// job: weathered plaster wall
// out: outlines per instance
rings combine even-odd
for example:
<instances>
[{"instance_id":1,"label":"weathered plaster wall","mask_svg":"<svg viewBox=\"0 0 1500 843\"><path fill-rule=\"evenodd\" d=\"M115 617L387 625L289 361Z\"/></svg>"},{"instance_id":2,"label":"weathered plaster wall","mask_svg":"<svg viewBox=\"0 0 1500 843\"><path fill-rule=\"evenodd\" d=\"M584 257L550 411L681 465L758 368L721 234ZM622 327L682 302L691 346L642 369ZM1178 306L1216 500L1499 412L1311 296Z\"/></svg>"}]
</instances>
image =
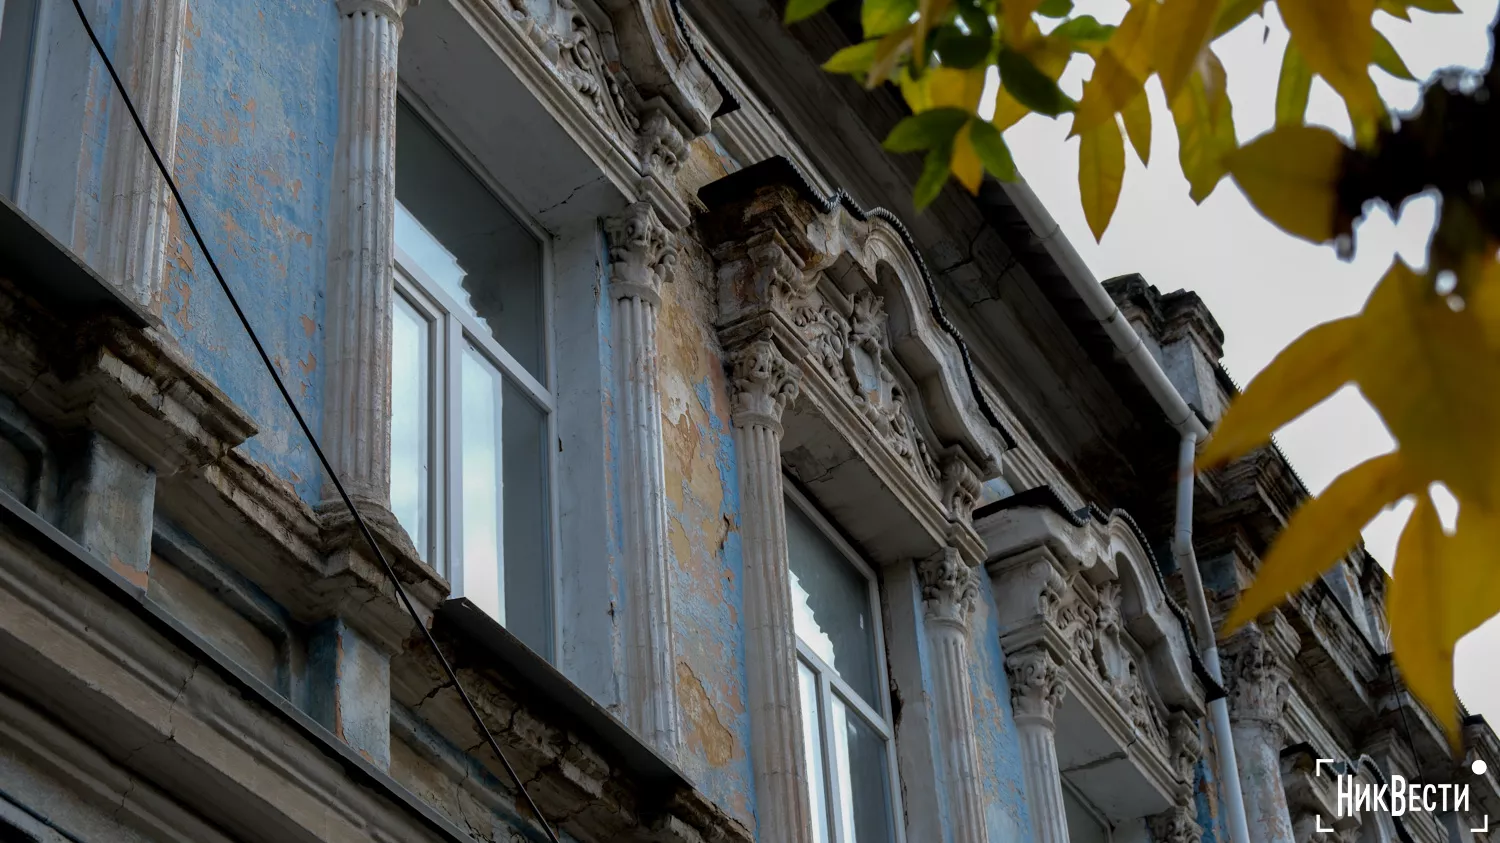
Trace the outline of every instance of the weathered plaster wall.
<instances>
[{"instance_id":1,"label":"weathered plaster wall","mask_svg":"<svg viewBox=\"0 0 1500 843\"><path fill-rule=\"evenodd\" d=\"M1205 722L1200 728L1200 738L1204 753L1195 768L1194 799L1197 811L1196 818L1204 832L1201 843L1218 843L1229 839L1220 807L1223 803L1223 794L1214 774L1218 767L1211 726Z\"/></svg>"},{"instance_id":2,"label":"weathered plaster wall","mask_svg":"<svg viewBox=\"0 0 1500 843\"><path fill-rule=\"evenodd\" d=\"M1021 843L1032 840L1031 822L1027 812L1019 735L1014 723L1008 679L1004 669L1004 658L1000 644L996 607L988 573L981 568L979 595L971 622L970 651L970 678L980 770L984 773L986 823L991 843Z\"/></svg>"},{"instance_id":3,"label":"weathered plaster wall","mask_svg":"<svg viewBox=\"0 0 1500 843\"><path fill-rule=\"evenodd\" d=\"M727 389L722 357L713 328L714 298L707 284L712 278L711 260L698 246L684 237L674 282L666 285L658 321L669 544L674 565L673 606L677 631L677 691L682 714L685 751L681 763L688 775L730 814L753 828L754 799L748 750L749 722L746 701L741 548L740 544L738 486Z\"/></svg>"},{"instance_id":4,"label":"weathered plaster wall","mask_svg":"<svg viewBox=\"0 0 1500 843\"><path fill-rule=\"evenodd\" d=\"M339 31L335 5L325 0L282 0L274 4L193 0L188 5L175 177L207 243L314 432L319 431L323 308L326 243L323 221L329 195L337 121L336 70ZM248 456L297 489L304 499L315 500L322 478L311 451L255 354L183 222L172 213L165 290L155 309L197 366L258 423L261 432L243 446Z\"/></svg>"}]
</instances>

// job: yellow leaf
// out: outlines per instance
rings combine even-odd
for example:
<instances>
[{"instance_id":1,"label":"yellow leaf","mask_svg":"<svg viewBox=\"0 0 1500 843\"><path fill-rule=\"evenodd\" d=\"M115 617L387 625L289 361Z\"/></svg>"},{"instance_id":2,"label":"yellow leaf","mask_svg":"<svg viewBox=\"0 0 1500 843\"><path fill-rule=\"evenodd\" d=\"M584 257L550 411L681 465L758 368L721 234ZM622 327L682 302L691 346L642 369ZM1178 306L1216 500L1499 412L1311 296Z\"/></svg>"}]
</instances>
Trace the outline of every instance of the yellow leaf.
<instances>
[{"instance_id":1,"label":"yellow leaf","mask_svg":"<svg viewBox=\"0 0 1500 843\"><path fill-rule=\"evenodd\" d=\"M1398 259L1370 296L1361 315L1360 348L1356 361L1356 376L1361 392L1379 413L1413 470L1446 484L1456 497L1485 509L1500 509L1500 435L1500 360L1490 343L1480 316L1472 309L1453 310L1447 299L1434 291L1431 279L1417 275Z\"/></svg>"},{"instance_id":2,"label":"yellow leaf","mask_svg":"<svg viewBox=\"0 0 1500 843\"><path fill-rule=\"evenodd\" d=\"M1236 139L1223 67L1211 50L1205 52L1199 67L1170 105L1179 140L1179 160L1184 175L1189 181L1191 198L1200 204L1211 194L1226 172L1225 157L1236 148Z\"/></svg>"},{"instance_id":3,"label":"yellow leaf","mask_svg":"<svg viewBox=\"0 0 1500 843\"><path fill-rule=\"evenodd\" d=\"M1202 469L1232 461L1268 441L1275 431L1330 396L1355 376L1354 358L1360 336L1359 318L1352 316L1315 326L1283 349L1247 386L1232 402L1198 457L1198 467Z\"/></svg>"},{"instance_id":4,"label":"yellow leaf","mask_svg":"<svg viewBox=\"0 0 1500 843\"><path fill-rule=\"evenodd\" d=\"M1285 231L1316 243L1326 242L1334 237L1337 208L1337 186L1347 149L1336 135L1326 129L1303 126L1282 126L1262 135L1228 155L1225 160L1228 171L1258 211Z\"/></svg>"},{"instance_id":5,"label":"yellow leaf","mask_svg":"<svg viewBox=\"0 0 1500 843\"><path fill-rule=\"evenodd\" d=\"M1409 688L1440 721L1455 751L1459 746L1457 704L1453 689L1453 655L1457 642L1500 610L1500 568L1494 564L1494 549L1500 541L1500 517L1461 498L1455 533L1450 537L1444 536L1432 503L1423 493L1399 541L1389 605L1392 643L1396 661Z\"/></svg>"},{"instance_id":6,"label":"yellow leaf","mask_svg":"<svg viewBox=\"0 0 1500 843\"><path fill-rule=\"evenodd\" d=\"M1406 5L1398 0L1377 0L1375 8L1379 11L1383 11L1403 21L1410 21L1410 16Z\"/></svg>"},{"instance_id":7,"label":"yellow leaf","mask_svg":"<svg viewBox=\"0 0 1500 843\"><path fill-rule=\"evenodd\" d=\"M1111 118L1143 91L1145 81L1149 74L1153 33L1159 5L1155 0L1135 0L1116 31L1098 54L1093 72L1086 83L1075 115L1070 135L1081 135Z\"/></svg>"},{"instance_id":8,"label":"yellow leaf","mask_svg":"<svg viewBox=\"0 0 1500 843\"><path fill-rule=\"evenodd\" d=\"M1375 43L1372 19L1376 0L1279 0L1278 8L1291 36L1313 73L1323 77L1350 104L1351 110L1363 115L1372 112L1379 99L1368 69L1373 60Z\"/></svg>"},{"instance_id":9,"label":"yellow leaf","mask_svg":"<svg viewBox=\"0 0 1500 843\"><path fill-rule=\"evenodd\" d=\"M1153 41L1154 65L1160 77L1168 103L1175 97L1196 66L1200 55L1207 47L1219 9L1218 0L1165 0L1160 11Z\"/></svg>"},{"instance_id":10,"label":"yellow leaf","mask_svg":"<svg viewBox=\"0 0 1500 843\"><path fill-rule=\"evenodd\" d=\"M1080 144L1079 183L1083 207L1088 224L1096 239L1101 239L1115 210L1121 189L1125 166L1124 140L1117 122L1112 118L1084 133Z\"/></svg>"},{"instance_id":11,"label":"yellow leaf","mask_svg":"<svg viewBox=\"0 0 1500 843\"><path fill-rule=\"evenodd\" d=\"M972 194L977 194L984 174L983 164L973 146L970 134L970 123L966 123L955 136L951 165L951 171L958 181Z\"/></svg>"},{"instance_id":12,"label":"yellow leaf","mask_svg":"<svg viewBox=\"0 0 1500 843\"><path fill-rule=\"evenodd\" d=\"M941 66L933 66L923 76L921 82L926 87L926 108L938 108L951 107L973 112L977 109L984 89L987 66L982 64L972 69L957 69Z\"/></svg>"},{"instance_id":13,"label":"yellow leaf","mask_svg":"<svg viewBox=\"0 0 1500 843\"><path fill-rule=\"evenodd\" d=\"M1215 23L1212 37L1216 39L1241 24L1251 16L1260 12L1265 4L1266 0L1226 0Z\"/></svg>"},{"instance_id":14,"label":"yellow leaf","mask_svg":"<svg viewBox=\"0 0 1500 843\"><path fill-rule=\"evenodd\" d=\"M1312 73L1294 43L1289 41L1283 55L1275 104L1275 122L1277 126L1302 124L1310 96Z\"/></svg>"},{"instance_id":15,"label":"yellow leaf","mask_svg":"<svg viewBox=\"0 0 1500 843\"><path fill-rule=\"evenodd\" d=\"M1280 602L1289 594L1305 585L1335 563L1339 557L1358 542L1361 530L1381 509L1412 491L1412 483L1399 452L1375 457L1340 475L1318 496L1306 502L1293 514L1265 557L1253 583L1242 595L1224 623L1221 635L1228 635Z\"/></svg>"},{"instance_id":16,"label":"yellow leaf","mask_svg":"<svg viewBox=\"0 0 1500 843\"><path fill-rule=\"evenodd\" d=\"M1072 54L1071 46L1041 36L1033 18L1030 23L1024 46L1017 50L1025 56L1049 79L1057 81L1067 66ZM1030 113L1030 109L1017 102L1002 85L997 92L995 110L991 122L999 131L1003 132Z\"/></svg>"},{"instance_id":17,"label":"yellow leaf","mask_svg":"<svg viewBox=\"0 0 1500 843\"><path fill-rule=\"evenodd\" d=\"M1024 42L1028 26L1033 24L1032 15L1041 4L1041 0L1007 0L1002 6L1002 11L1004 22L1003 34L1006 42L1013 45L1020 45Z\"/></svg>"},{"instance_id":18,"label":"yellow leaf","mask_svg":"<svg viewBox=\"0 0 1500 843\"><path fill-rule=\"evenodd\" d=\"M1143 93L1127 104L1121 112L1125 129L1131 144L1143 165L1149 164L1152 124L1149 98Z\"/></svg>"},{"instance_id":19,"label":"yellow leaf","mask_svg":"<svg viewBox=\"0 0 1500 843\"><path fill-rule=\"evenodd\" d=\"M1453 650L1456 639L1448 640L1443 619L1446 612L1443 556L1448 542L1428 493L1424 492L1417 496L1417 504L1400 536L1396 553L1395 568L1389 594L1389 618L1394 659L1407 686L1433 713L1450 736L1457 731L1457 711L1453 675Z\"/></svg>"}]
</instances>

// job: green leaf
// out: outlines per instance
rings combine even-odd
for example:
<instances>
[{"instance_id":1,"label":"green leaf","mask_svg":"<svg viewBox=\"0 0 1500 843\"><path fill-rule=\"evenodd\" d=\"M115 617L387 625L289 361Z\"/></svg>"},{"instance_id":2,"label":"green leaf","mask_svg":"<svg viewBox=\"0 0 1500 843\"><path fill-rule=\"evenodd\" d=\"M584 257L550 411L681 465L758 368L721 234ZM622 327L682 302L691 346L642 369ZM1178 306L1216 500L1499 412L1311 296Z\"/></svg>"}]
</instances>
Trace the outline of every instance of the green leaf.
<instances>
[{"instance_id":1,"label":"green leaf","mask_svg":"<svg viewBox=\"0 0 1500 843\"><path fill-rule=\"evenodd\" d=\"M1073 0L1044 0L1037 8L1037 13L1044 17L1051 18L1064 18L1073 10Z\"/></svg>"},{"instance_id":2,"label":"green leaf","mask_svg":"<svg viewBox=\"0 0 1500 843\"><path fill-rule=\"evenodd\" d=\"M917 0L864 0L861 17L865 38L873 38L884 35L908 23L917 11Z\"/></svg>"},{"instance_id":3,"label":"green leaf","mask_svg":"<svg viewBox=\"0 0 1500 843\"><path fill-rule=\"evenodd\" d=\"M988 172L1003 180L1012 181L1016 179L1017 173L1012 156L1000 132L992 124L976 118L970 125L970 142Z\"/></svg>"},{"instance_id":4,"label":"green leaf","mask_svg":"<svg viewBox=\"0 0 1500 843\"><path fill-rule=\"evenodd\" d=\"M888 151L898 153L919 151L945 146L950 147L944 161L951 155L951 145L954 137L970 116L966 111L956 108L940 108L927 111L905 118L893 128L882 146Z\"/></svg>"},{"instance_id":5,"label":"green leaf","mask_svg":"<svg viewBox=\"0 0 1500 843\"><path fill-rule=\"evenodd\" d=\"M1275 104L1275 125L1299 125L1303 122L1309 101L1312 78L1312 73L1294 42L1289 41L1283 56Z\"/></svg>"},{"instance_id":6,"label":"green leaf","mask_svg":"<svg viewBox=\"0 0 1500 843\"><path fill-rule=\"evenodd\" d=\"M914 189L913 201L916 208L920 211L929 205L941 191L948 178L953 151L952 138L932 148L926 157L922 173Z\"/></svg>"},{"instance_id":7,"label":"green leaf","mask_svg":"<svg viewBox=\"0 0 1500 843\"><path fill-rule=\"evenodd\" d=\"M1113 25L1101 24L1097 19L1090 15L1082 15L1065 21L1053 30L1050 37L1059 37L1074 43L1107 41L1117 28Z\"/></svg>"},{"instance_id":8,"label":"green leaf","mask_svg":"<svg viewBox=\"0 0 1500 843\"><path fill-rule=\"evenodd\" d=\"M859 75L866 73L873 63L879 42L875 39L841 49L826 61L822 66L825 71L832 73Z\"/></svg>"},{"instance_id":9,"label":"green leaf","mask_svg":"<svg viewBox=\"0 0 1500 843\"><path fill-rule=\"evenodd\" d=\"M935 33L933 39L935 50L945 66L957 69L969 69L975 67L986 60L993 45L992 35L973 33L967 34L955 26L944 26Z\"/></svg>"},{"instance_id":10,"label":"green leaf","mask_svg":"<svg viewBox=\"0 0 1500 843\"><path fill-rule=\"evenodd\" d=\"M789 0L784 15L784 22L788 24L797 22L808 18L821 11L833 1L831 0Z\"/></svg>"},{"instance_id":11,"label":"green leaf","mask_svg":"<svg viewBox=\"0 0 1500 843\"><path fill-rule=\"evenodd\" d=\"M1376 30L1373 57L1373 63L1382 70L1394 77L1409 81L1416 81L1414 76L1384 34Z\"/></svg>"},{"instance_id":12,"label":"green leaf","mask_svg":"<svg viewBox=\"0 0 1500 843\"><path fill-rule=\"evenodd\" d=\"M1001 75L1001 83L1007 92L1018 102L1035 112L1054 117L1060 114L1073 111L1076 106L1073 100L1063 93L1055 81L1040 70L1024 55L1017 51L1007 48L1001 50L996 63Z\"/></svg>"}]
</instances>

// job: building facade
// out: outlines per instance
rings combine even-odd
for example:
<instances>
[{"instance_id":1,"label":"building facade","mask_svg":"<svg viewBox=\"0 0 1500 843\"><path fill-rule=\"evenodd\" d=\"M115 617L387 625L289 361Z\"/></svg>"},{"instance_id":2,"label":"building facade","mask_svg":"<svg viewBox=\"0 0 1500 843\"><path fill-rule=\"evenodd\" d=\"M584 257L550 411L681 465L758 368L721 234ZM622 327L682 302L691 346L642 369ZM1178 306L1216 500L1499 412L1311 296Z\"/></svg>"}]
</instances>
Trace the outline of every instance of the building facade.
<instances>
[{"instance_id":1,"label":"building facade","mask_svg":"<svg viewBox=\"0 0 1500 843\"><path fill-rule=\"evenodd\" d=\"M1254 627L1225 642L1223 688L1195 657L1183 579L1171 556L1177 434L1079 290L1096 284L1025 185L986 184L977 198L951 188L919 216L908 200L920 164L880 150L901 100L820 72L819 63L859 34L854 3L787 29L771 0L82 0L209 249L200 249L72 8L55 0L0 1L0 839L55 841L540 841L727 841L775 843L1205 843L1229 840L1207 703L1227 693L1239 780L1254 841L1487 841L1485 816L1500 815L1500 745L1482 719L1469 717L1459 758L1389 664L1382 569L1360 549ZM1271 446L1195 483L1194 542L1211 608L1221 617L1306 489ZM1221 333L1201 300L1126 277L1107 291L1178 393L1210 425L1236 390L1219 364ZM1345 813L1321 758L1367 785L1394 778L1469 785L1461 810ZM210 252L287 390L283 397L212 273ZM393 583L342 501L346 491L392 568ZM317 436L333 472L325 471L286 397ZM475 716L494 734L506 760L490 752Z\"/></svg>"}]
</instances>

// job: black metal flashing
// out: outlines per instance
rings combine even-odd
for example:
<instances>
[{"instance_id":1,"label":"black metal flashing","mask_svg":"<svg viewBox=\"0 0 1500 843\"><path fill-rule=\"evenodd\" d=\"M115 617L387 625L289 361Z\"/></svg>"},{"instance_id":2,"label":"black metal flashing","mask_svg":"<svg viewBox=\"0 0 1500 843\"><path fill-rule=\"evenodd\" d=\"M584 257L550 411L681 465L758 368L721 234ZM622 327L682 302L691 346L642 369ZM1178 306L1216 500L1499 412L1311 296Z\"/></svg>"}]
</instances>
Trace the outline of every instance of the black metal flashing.
<instances>
[{"instance_id":1,"label":"black metal flashing","mask_svg":"<svg viewBox=\"0 0 1500 843\"><path fill-rule=\"evenodd\" d=\"M509 678L514 678L514 692L532 701L564 712L580 725L585 736L612 750L628 774L638 783L648 786L663 801L678 791L694 789L692 785L677 767L662 757L555 667L467 598L454 598L441 603L435 614L438 624L451 626L464 640L478 644L497 662L485 665L497 667Z\"/></svg>"},{"instance_id":2,"label":"black metal flashing","mask_svg":"<svg viewBox=\"0 0 1500 843\"><path fill-rule=\"evenodd\" d=\"M740 103L709 61L705 58L686 24L681 7L681 0L671 0L670 6L672 11L674 24L695 58L705 71L721 96L721 104L711 117L716 118L737 111L740 107Z\"/></svg>"},{"instance_id":3,"label":"black metal flashing","mask_svg":"<svg viewBox=\"0 0 1500 843\"><path fill-rule=\"evenodd\" d=\"M7 198L0 196L0 273L28 295L69 315L111 315L120 317L136 327L144 327L150 323L146 313L102 278L71 250L59 242Z\"/></svg>"},{"instance_id":4,"label":"black metal flashing","mask_svg":"<svg viewBox=\"0 0 1500 843\"><path fill-rule=\"evenodd\" d=\"M916 264L923 281L932 317L957 345L972 394L987 421L1000 435L1007 450L1016 448L1015 439L983 394L974 369L969 349L961 333L948 319L944 311L930 271L914 239L898 216L884 208L863 209L842 187L825 196L818 190L800 167L786 157L778 155L739 170L700 188L698 196L710 209L739 197L752 195L757 188L782 184L794 188L805 199L826 214L841 206L858 221L881 219L892 226Z\"/></svg>"}]
</instances>

